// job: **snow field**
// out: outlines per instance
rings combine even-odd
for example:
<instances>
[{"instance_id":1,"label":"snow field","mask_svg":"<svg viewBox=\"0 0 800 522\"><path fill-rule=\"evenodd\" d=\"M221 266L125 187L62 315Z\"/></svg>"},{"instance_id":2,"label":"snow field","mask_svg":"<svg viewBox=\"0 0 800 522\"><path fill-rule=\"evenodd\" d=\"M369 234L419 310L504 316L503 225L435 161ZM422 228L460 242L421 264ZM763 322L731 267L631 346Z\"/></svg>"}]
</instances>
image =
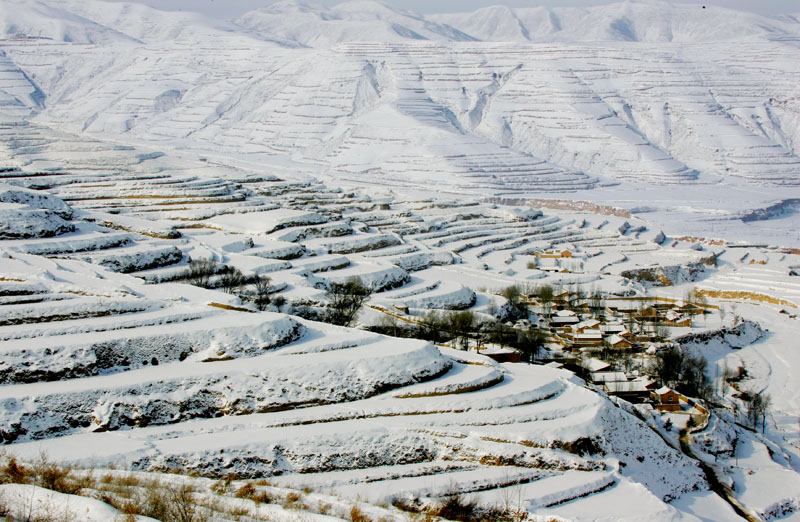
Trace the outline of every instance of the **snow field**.
<instances>
[{"instance_id":1,"label":"snow field","mask_svg":"<svg viewBox=\"0 0 800 522\"><path fill-rule=\"evenodd\" d=\"M309 40L322 22L290 1L221 26L176 13L165 15L136 6L143 24L125 24L130 16L105 4L64 1L59 9L13 1L0 18L16 20L16 30L56 40L12 38L0 43L0 168L0 224L0 323L2 441L17 455L35 457L42 449L59 461L88 465L193 471L206 476L272 477L282 483L332 489L345 498L390 501L393 495L431 500L452 488L491 504L510 499L537 517L619 518L619 505L631 506L627 519L688 520L733 518L726 503L710 497L700 467L629 413L567 372L520 364L499 365L477 354L302 320L286 314L324 305L326 284L357 277L376 291L359 321L366 326L387 312L412 323L429 310L471 309L482 313L504 302L496 293L511 284L595 288L618 295L681 298L695 286L728 311L754 318L768 333L699 347L712 364L748 367L747 390L770 392L775 403L764 438L742 436L741 466L732 465L725 422L713 422L705 434L738 498L766 518L796 518L797 398L796 359L797 253L777 247L735 244L740 239L795 246L793 191L797 185L796 24L713 12L738 27L709 36L685 7L617 5L592 34L573 34L589 11L491 10L498 31L524 43L472 42L469 35L501 40L492 28L455 14L450 27L363 2L329 9L329 41ZM270 278L275 291L268 312L258 312L244 297L178 282L191 261L203 260ZM575 202L559 210L531 209L528 198L567 193L598 205ZM664 28L651 26L641 7L677 13ZM294 515L270 504L262 508L277 520ZM632 277L660 267L656 281ZM550 37L530 43L525 27Z\"/></svg>"}]
</instances>

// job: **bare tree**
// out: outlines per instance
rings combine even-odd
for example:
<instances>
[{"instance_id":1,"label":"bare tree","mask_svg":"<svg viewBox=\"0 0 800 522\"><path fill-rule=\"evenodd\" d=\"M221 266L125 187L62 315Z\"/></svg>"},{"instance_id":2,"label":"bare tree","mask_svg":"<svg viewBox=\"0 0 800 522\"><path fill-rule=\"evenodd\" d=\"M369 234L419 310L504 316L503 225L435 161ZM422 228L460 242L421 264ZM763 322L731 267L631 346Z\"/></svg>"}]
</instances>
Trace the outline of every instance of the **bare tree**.
<instances>
[{"instance_id":1,"label":"bare tree","mask_svg":"<svg viewBox=\"0 0 800 522\"><path fill-rule=\"evenodd\" d=\"M765 430L766 418L771 405L771 398L769 394L761 392L752 396L749 402L747 414L750 421L752 423L753 429L757 429L759 422L762 424L762 434Z\"/></svg>"},{"instance_id":2,"label":"bare tree","mask_svg":"<svg viewBox=\"0 0 800 522\"><path fill-rule=\"evenodd\" d=\"M225 292L230 294L237 293L245 283L245 278L242 272L238 268L232 267L226 267L220 279L220 285Z\"/></svg>"},{"instance_id":3,"label":"bare tree","mask_svg":"<svg viewBox=\"0 0 800 522\"><path fill-rule=\"evenodd\" d=\"M544 346L545 336L543 332L536 328L531 328L527 330L518 332L517 337L517 347L521 350L530 363L538 357Z\"/></svg>"},{"instance_id":4,"label":"bare tree","mask_svg":"<svg viewBox=\"0 0 800 522\"><path fill-rule=\"evenodd\" d=\"M622 369L626 374L630 374L633 368L634 364L634 359L631 353L626 352L619 358L619 363Z\"/></svg>"},{"instance_id":5,"label":"bare tree","mask_svg":"<svg viewBox=\"0 0 800 522\"><path fill-rule=\"evenodd\" d=\"M508 304L508 318L515 320L528 317L528 304L522 299L521 292L521 288L517 285L512 285L503 289L500 295L506 299Z\"/></svg>"},{"instance_id":6,"label":"bare tree","mask_svg":"<svg viewBox=\"0 0 800 522\"><path fill-rule=\"evenodd\" d=\"M210 259L198 259L192 261L189 266L188 269L181 274L181 279L185 280L190 284L205 288L210 288L210 278L217 272L217 263Z\"/></svg>"},{"instance_id":7,"label":"bare tree","mask_svg":"<svg viewBox=\"0 0 800 522\"><path fill-rule=\"evenodd\" d=\"M425 315L417 324L418 334L422 339L428 340L434 342L441 342L442 338L441 332L444 328L442 319L438 311L432 310Z\"/></svg>"},{"instance_id":8,"label":"bare tree","mask_svg":"<svg viewBox=\"0 0 800 522\"><path fill-rule=\"evenodd\" d=\"M465 351L468 347L470 337L473 333L476 322L476 317L473 311L468 311L451 312L446 315L445 320L445 325L448 333L456 345L460 345Z\"/></svg>"},{"instance_id":9,"label":"bare tree","mask_svg":"<svg viewBox=\"0 0 800 522\"><path fill-rule=\"evenodd\" d=\"M660 341L664 341L668 339L670 335L670 331L668 326L657 321L655 328L655 333L656 339Z\"/></svg>"},{"instance_id":10,"label":"bare tree","mask_svg":"<svg viewBox=\"0 0 800 522\"><path fill-rule=\"evenodd\" d=\"M679 350L672 348L658 353L651 367L651 371L654 375L658 376L662 383L673 388L680 378L683 361L683 355Z\"/></svg>"},{"instance_id":11,"label":"bare tree","mask_svg":"<svg viewBox=\"0 0 800 522\"><path fill-rule=\"evenodd\" d=\"M693 317L698 314L700 309L697 303L697 294L695 288L687 292L684 298L684 311L688 314L690 319L690 323L693 322Z\"/></svg>"},{"instance_id":12,"label":"bare tree","mask_svg":"<svg viewBox=\"0 0 800 522\"><path fill-rule=\"evenodd\" d=\"M741 319L737 312L738 308L737 304L736 303L732 303L730 307L732 316L732 326L737 326L741 321Z\"/></svg>"},{"instance_id":13,"label":"bare tree","mask_svg":"<svg viewBox=\"0 0 800 522\"><path fill-rule=\"evenodd\" d=\"M501 348L510 343L516 336L515 330L502 321L498 320L491 323L488 339L489 341L499 345Z\"/></svg>"},{"instance_id":14,"label":"bare tree","mask_svg":"<svg viewBox=\"0 0 800 522\"><path fill-rule=\"evenodd\" d=\"M364 303L369 299L372 294L372 289L364 284L358 277L352 277L343 283L334 282L330 284L330 288L327 294L329 308L323 319L332 324L343 326L350 326L356 318Z\"/></svg>"},{"instance_id":15,"label":"bare tree","mask_svg":"<svg viewBox=\"0 0 800 522\"><path fill-rule=\"evenodd\" d=\"M605 301L602 292L598 289L593 289L593 290L589 298L589 305L591 312L594 317L599 319L603 317L605 308Z\"/></svg>"},{"instance_id":16,"label":"bare tree","mask_svg":"<svg viewBox=\"0 0 800 522\"><path fill-rule=\"evenodd\" d=\"M536 294L542 306L542 312L544 316L549 317L552 306L554 295L554 291L552 286L548 285L541 285L537 290Z\"/></svg>"},{"instance_id":17,"label":"bare tree","mask_svg":"<svg viewBox=\"0 0 800 522\"><path fill-rule=\"evenodd\" d=\"M382 334L394 337L409 337L412 333L396 316L384 314L380 318L377 324L370 328L374 331L377 331Z\"/></svg>"},{"instance_id":18,"label":"bare tree","mask_svg":"<svg viewBox=\"0 0 800 522\"><path fill-rule=\"evenodd\" d=\"M271 294L274 293L274 288L271 284L271 279L269 276L261 275L256 275L251 283L254 293L253 301L256 306L261 311L265 310L271 301Z\"/></svg>"},{"instance_id":19,"label":"bare tree","mask_svg":"<svg viewBox=\"0 0 800 522\"><path fill-rule=\"evenodd\" d=\"M577 284L569 287L568 294L568 298L569 308L576 311L581 303L583 302L586 297L586 293L581 285Z\"/></svg>"}]
</instances>

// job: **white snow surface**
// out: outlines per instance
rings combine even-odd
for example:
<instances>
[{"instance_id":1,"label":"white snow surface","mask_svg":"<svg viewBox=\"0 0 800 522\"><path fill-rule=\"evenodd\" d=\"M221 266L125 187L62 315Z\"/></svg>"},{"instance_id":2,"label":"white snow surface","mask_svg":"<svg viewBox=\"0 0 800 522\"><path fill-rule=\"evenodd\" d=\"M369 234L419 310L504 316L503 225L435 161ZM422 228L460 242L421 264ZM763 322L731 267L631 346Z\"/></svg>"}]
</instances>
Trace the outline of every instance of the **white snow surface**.
<instances>
[{"instance_id":1,"label":"white snow surface","mask_svg":"<svg viewBox=\"0 0 800 522\"><path fill-rule=\"evenodd\" d=\"M65 0L51 2L8 0L0 13L5 35L0 80L0 113L4 122L30 118L54 128L145 146L160 152L177 148L195 155L223 157L228 164L251 164L317 176L346 187L376 186L504 198L578 199L627 209L672 233L763 240L783 246L797 245L797 213L789 202L798 197L798 39L800 24L792 17L772 18L720 8L647 1L586 8L485 8L474 13L424 16L366 0L324 8L286 0L244 15L233 23L212 22L198 15L162 12L134 4ZM29 163L36 152L17 142L10 144L15 165ZM767 219L741 221L754 212Z\"/></svg>"},{"instance_id":2,"label":"white snow surface","mask_svg":"<svg viewBox=\"0 0 800 522\"><path fill-rule=\"evenodd\" d=\"M11 520L79 520L87 522L106 522L115 519L121 515L118 510L100 501L82 496L60 493L32 485L10 484L1 484L0 489L0 496L3 500L4 508L8 510L6 516ZM150 518L137 516L135 519L139 522L145 522L155 520Z\"/></svg>"},{"instance_id":3,"label":"white snow surface","mask_svg":"<svg viewBox=\"0 0 800 522\"><path fill-rule=\"evenodd\" d=\"M712 313L670 333L684 337L685 349L709 359L709 378L743 365L748 374L737 386L714 381L729 409L716 412L689 443L745 506L764 519L797 519L800 426L797 335L800 306L799 135L800 31L795 17L770 18L723 9L646 1L587 8L486 8L475 13L422 16L365 0L324 8L284 0L226 23L132 4L68 0L5 0L0 9L0 439L13 454L32 459L44 451L55 460L83 465L186 470L214 477L265 477L293 486L312 485L348 498L384 502L398 496L432 501L453 488L490 505L510 499L540 520L735 520L735 513L709 488L699 464L681 452L659 415L593 391L569 371L525 364L499 364L480 354L301 319L322 311L328 284L357 277L376 291L353 325L367 327L387 318L410 328L428 311L472 309L481 318L504 305L498 291L512 284L596 288L633 307L642 295L680 301L694 288L708 296ZM225 267L270 277L270 302L256 310L251 284L223 291ZM772 406L762 434L744 428L742 392L771 394ZM2 491L86 510L86 519L115 516L103 506L5 484ZM216 270L201 289L186 278L191 261L208 260ZM659 273L655 281L632 276Z\"/></svg>"}]
</instances>

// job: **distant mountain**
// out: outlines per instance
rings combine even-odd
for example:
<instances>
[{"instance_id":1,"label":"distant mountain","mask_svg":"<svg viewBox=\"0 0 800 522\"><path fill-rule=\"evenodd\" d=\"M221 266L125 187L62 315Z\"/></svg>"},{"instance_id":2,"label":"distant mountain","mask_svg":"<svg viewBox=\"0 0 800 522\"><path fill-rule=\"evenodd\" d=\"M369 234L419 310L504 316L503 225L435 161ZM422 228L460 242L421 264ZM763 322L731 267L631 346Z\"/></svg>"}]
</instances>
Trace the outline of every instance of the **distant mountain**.
<instances>
[{"instance_id":1,"label":"distant mountain","mask_svg":"<svg viewBox=\"0 0 800 522\"><path fill-rule=\"evenodd\" d=\"M344 179L404 186L424 186L433 179L453 193L503 194L578 191L619 184L712 186L723 183L800 186L800 23L791 16L772 18L720 8L652 2L628 2L589 8L485 8L474 13L424 16L371 1L348 2L329 8L285 0L224 23L190 13L161 11L135 4L69 0L36 1L8 0L0 6L3 42L0 58L0 121L36 120L51 126L105 138L241 157L258 162L291 162Z\"/></svg>"},{"instance_id":2,"label":"distant mountain","mask_svg":"<svg viewBox=\"0 0 800 522\"><path fill-rule=\"evenodd\" d=\"M295 0L282 0L267 7L244 14L234 22L263 36L290 41L313 47L324 47L344 42L361 41L402 42L410 40L520 42L588 42L593 41L666 42L710 42L753 38L772 39L800 37L800 23L792 17L774 18L713 6L677 4L656 0L638 0L585 8L569 7L539 7L514 9L500 5L483 8L471 13L426 15L396 9L380 2L369 0L355 0L328 8Z\"/></svg>"},{"instance_id":3,"label":"distant mountain","mask_svg":"<svg viewBox=\"0 0 800 522\"><path fill-rule=\"evenodd\" d=\"M294 0L281 0L261 9L246 13L235 20L238 25L261 35L295 42L312 47L324 47L343 42L358 41L402 42L411 40L470 41L474 38L444 23L433 22L418 14L393 8L380 2L365 0L356 0L343 3L331 8L318 7Z\"/></svg>"},{"instance_id":4,"label":"distant mountain","mask_svg":"<svg viewBox=\"0 0 800 522\"><path fill-rule=\"evenodd\" d=\"M202 38L237 31L236 27L227 22L215 20L194 12L176 11L162 11L142 4L125 2L107 2L100 0L4 0L0 5L0 37L7 38L24 36L49 39L61 42L89 44L130 43L152 43L187 38Z\"/></svg>"},{"instance_id":5,"label":"distant mountain","mask_svg":"<svg viewBox=\"0 0 800 522\"><path fill-rule=\"evenodd\" d=\"M94 0L5 0L0 6L0 38L24 37L43 38L62 42L106 44L130 41L149 42L166 41L190 37L207 37L236 32L290 46L326 47L344 42L373 41L396 43L418 41L565 42L592 42L607 41L692 43L751 39L779 40L800 38L800 20L797 16L769 17L719 7L669 3L656 0L635 0L588 8L566 7L511 8L499 5L480 9L474 12L426 15L399 9L375 0L353 0L329 8L296 0L281 0L261 9L246 13L230 23L212 19L196 13L179 11L162 11L135 3Z\"/></svg>"},{"instance_id":6,"label":"distant mountain","mask_svg":"<svg viewBox=\"0 0 800 522\"><path fill-rule=\"evenodd\" d=\"M135 39L112 28L77 14L79 3L73 2L62 4L58 2L44 2L37 0L4 0L0 5L0 38L39 38L63 42L108 44L113 43L125 43L135 41ZM102 3L103 7L115 5Z\"/></svg>"},{"instance_id":7,"label":"distant mountain","mask_svg":"<svg viewBox=\"0 0 800 522\"><path fill-rule=\"evenodd\" d=\"M486 7L470 13L433 15L428 18L437 22L451 25L481 40L488 41L541 42L555 41L564 42L621 41L658 43L665 42L691 43L748 39L753 38L771 39L800 36L800 22L790 17L775 18L733 10L711 5L677 4L655 0L631 0L608 5L582 8L574 7L542 7L513 9L505 6Z\"/></svg>"}]
</instances>

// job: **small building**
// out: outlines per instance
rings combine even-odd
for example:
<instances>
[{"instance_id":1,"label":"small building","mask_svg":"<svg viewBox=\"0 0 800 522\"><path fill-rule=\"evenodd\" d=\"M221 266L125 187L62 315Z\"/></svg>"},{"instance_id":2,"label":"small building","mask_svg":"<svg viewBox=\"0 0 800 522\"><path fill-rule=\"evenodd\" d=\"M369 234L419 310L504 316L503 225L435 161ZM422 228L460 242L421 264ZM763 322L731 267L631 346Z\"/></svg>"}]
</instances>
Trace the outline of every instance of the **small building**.
<instances>
[{"instance_id":1,"label":"small building","mask_svg":"<svg viewBox=\"0 0 800 522\"><path fill-rule=\"evenodd\" d=\"M589 319L578 322L578 323L573 325L572 329L577 332L583 332L588 329L598 329L600 324L601 324L599 320L595 319Z\"/></svg>"},{"instance_id":2,"label":"small building","mask_svg":"<svg viewBox=\"0 0 800 522\"><path fill-rule=\"evenodd\" d=\"M570 310L559 310L552 315L551 319L551 323L552 327L557 328L561 328L565 329L580 322L580 319L576 313Z\"/></svg>"},{"instance_id":3,"label":"small building","mask_svg":"<svg viewBox=\"0 0 800 522\"><path fill-rule=\"evenodd\" d=\"M622 351L631 350L633 346L632 342L621 336L622 335L612 334L606 338L609 348L615 350Z\"/></svg>"},{"instance_id":4,"label":"small building","mask_svg":"<svg viewBox=\"0 0 800 522\"><path fill-rule=\"evenodd\" d=\"M605 334L621 334L627 332L627 328L623 323L619 322L609 322L600 326L601 331Z\"/></svg>"},{"instance_id":5,"label":"small building","mask_svg":"<svg viewBox=\"0 0 800 522\"><path fill-rule=\"evenodd\" d=\"M523 360L519 351L503 348L487 348L480 351L481 354L490 358L499 363L519 363Z\"/></svg>"},{"instance_id":6,"label":"small building","mask_svg":"<svg viewBox=\"0 0 800 522\"><path fill-rule=\"evenodd\" d=\"M594 384L617 382L628 382L628 378L624 372L614 371L607 371L592 372L590 375L590 379Z\"/></svg>"},{"instance_id":7,"label":"small building","mask_svg":"<svg viewBox=\"0 0 800 522\"><path fill-rule=\"evenodd\" d=\"M562 269L558 259L554 258L540 258L538 260L536 268L543 271L552 272L560 272Z\"/></svg>"},{"instance_id":8,"label":"small building","mask_svg":"<svg viewBox=\"0 0 800 522\"><path fill-rule=\"evenodd\" d=\"M664 315L664 319L666 323L670 326L683 327L691 327L691 318L683 315L679 313L674 310L668 310Z\"/></svg>"},{"instance_id":9,"label":"small building","mask_svg":"<svg viewBox=\"0 0 800 522\"><path fill-rule=\"evenodd\" d=\"M540 252L534 253L534 257L535 256L542 259L565 258L573 258L573 253L569 250L565 249L560 251L556 250L547 250Z\"/></svg>"},{"instance_id":10,"label":"small building","mask_svg":"<svg viewBox=\"0 0 800 522\"><path fill-rule=\"evenodd\" d=\"M514 323L514 328L522 330L528 330L533 326L529 320L527 319L521 319ZM538 324L537 322L537 326L538 328Z\"/></svg>"},{"instance_id":11,"label":"small building","mask_svg":"<svg viewBox=\"0 0 800 522\"><path fill-rule=\"evenodd\" d=\"M582 367L590 372L597 372L608 371L611 369L611 365L606 362L596 358L588 358L581 363Z\"/></svg>"},{"instance_id":12,"label":"small building","mask_svg":"<svg viewBox=\"0 0 800 522\"><path fill-rule=\"evenodd\" d=\"M663 412L677 411L681 409L680 402L680 394L665 386L663 386L657 390L651 392L651 399L654 401L656 409Z\"/></svg>"},{"instance_id":13,"label":"small building","mask_svg":"<svg viewBox=\"0 0 800 522\"><path fill-rule=\"evenodd\" d=\"M558 291L554 291L552 302L553 306L562 309L567 306L568 306L569 302L569 292L566 290L562 290Z\"/></svg>"},{"instance_id":14,"label":"small building","mask_svg":"<svg viewBox=\"0 0 800 522\"><path fill-rule=\"evenodd\" d=\"M408 305L404 303L399 303L401 304L394 304L393 307L398 311L404 314L408 315L409 313L409 309Z\"/></svg>"},{"instance_id":15,"label":"small building","mask_svg":"<svg viewBox=\"0 0 800 522\"><path fill-rule=\"evenodd\" d=\"M600 330L586 330L581 333L576 333L572 335L572 338L574 346L573 348L600 348L603 344L603 338Z\"/></svg>"},{"instance_id":16,"label":"small building","mask_svg":"<svg viewBox=\"0 0 800 522\"><path fill-rule=\"evenodd\" d=\"M651 395L651 390L648 386L649 383L645 380L637 380L628 381L613 381L604 383L604 389L608 395L613 395L632 403L644 403Z\"/></svg>"},{"instance_id":17,"label":"small building","mask_svg":"<svg viewBox=\"0 0 800 522\"><path fill-rule=\"evenodd\" d=\"M639 319L645 321L653 321L659 317L659 311L655 307L651 305L641 310L636 314Z\"/></svg>"}]
</instances>

